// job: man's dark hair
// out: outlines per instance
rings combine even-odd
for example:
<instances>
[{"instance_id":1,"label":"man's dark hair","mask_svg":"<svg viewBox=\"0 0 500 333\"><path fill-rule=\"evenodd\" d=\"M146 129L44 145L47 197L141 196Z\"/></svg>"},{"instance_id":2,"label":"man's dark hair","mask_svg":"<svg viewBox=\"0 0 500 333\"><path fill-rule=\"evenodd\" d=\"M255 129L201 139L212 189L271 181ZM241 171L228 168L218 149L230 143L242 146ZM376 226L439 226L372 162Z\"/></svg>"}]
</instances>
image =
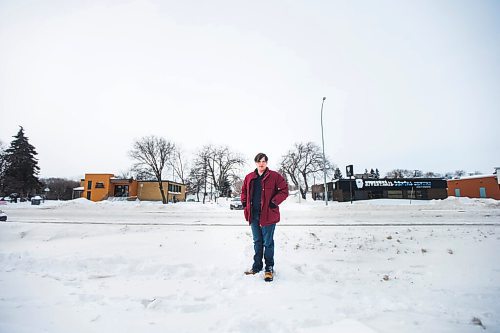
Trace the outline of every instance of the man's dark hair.
<instances>
[{"instance_id":1,"label":"man's dark hair","mask_svg":"<svg viewBox=\"0 0 500 333\"><path fill-rule=\"evenodd\" d=\"M268 158L266 154L262 153L258 153L255 157L254 160L255 162L259 162L262 158L265 158L266 163L268 160Z\"/></svg>"}]
</instances>

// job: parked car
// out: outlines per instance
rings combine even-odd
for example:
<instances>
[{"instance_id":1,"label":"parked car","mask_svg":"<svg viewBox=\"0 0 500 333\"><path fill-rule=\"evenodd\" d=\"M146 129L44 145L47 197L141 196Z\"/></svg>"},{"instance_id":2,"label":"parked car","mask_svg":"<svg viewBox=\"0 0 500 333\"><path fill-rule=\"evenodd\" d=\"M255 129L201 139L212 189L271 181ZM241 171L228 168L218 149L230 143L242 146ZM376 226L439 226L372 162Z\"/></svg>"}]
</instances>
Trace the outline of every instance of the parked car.
<instances>
[{"instance_id":1,"label":"parked car","mask_svg":"<svg viewBox=\"0 0 500 333\"><path fill-rule=\"evenodd\" d=\"M7 216L4 212L0 210L0 221L7 221Z\"/></svg>"},{"instance_id":2,"label":"parked car","mask_svg":"<svg viewBox=\"0 0 500 333\"><path fill-rule=\"evenodd\" d=\"M243 209L243 206L241 202L240 198L233 198L230 203L230 208L231 210L236 209Z\"/></svg>"}]
</instances>

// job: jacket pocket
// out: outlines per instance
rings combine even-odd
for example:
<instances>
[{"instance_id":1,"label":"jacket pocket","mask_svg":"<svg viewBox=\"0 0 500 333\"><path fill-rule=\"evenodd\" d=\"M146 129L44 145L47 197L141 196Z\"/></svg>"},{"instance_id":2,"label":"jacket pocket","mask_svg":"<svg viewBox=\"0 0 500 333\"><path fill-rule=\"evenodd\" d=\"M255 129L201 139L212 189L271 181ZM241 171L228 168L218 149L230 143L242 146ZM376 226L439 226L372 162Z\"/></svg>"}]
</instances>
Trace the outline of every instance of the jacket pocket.
<instances>
[{"instance_id":1,"label":"jacket pocket","mask_svg":"<svg viewBox=\"0 0 500 333\"><path fill-rule=\"evenodd\" d=\"M275 208L273 208L269 207L268 214L268 220L271 222L278 222L280 219L280 215L279 206Z\"/></svg>"}]
</instances>

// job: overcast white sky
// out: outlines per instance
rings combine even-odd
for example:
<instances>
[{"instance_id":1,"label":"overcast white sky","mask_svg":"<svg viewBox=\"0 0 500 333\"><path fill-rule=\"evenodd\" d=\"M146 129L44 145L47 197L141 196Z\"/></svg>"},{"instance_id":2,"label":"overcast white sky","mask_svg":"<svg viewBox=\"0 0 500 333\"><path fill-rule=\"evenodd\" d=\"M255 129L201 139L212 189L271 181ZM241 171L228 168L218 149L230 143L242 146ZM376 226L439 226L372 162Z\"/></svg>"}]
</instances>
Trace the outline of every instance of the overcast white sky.
<instances>
[{"instance_id":1,"label":"overcast white sky","mask_svg":"<svg viewBox=\"0 0 500 333\"><path fill-rule=\"evenodd\" d=\"M320 109L322 97L327 96L324 107L325 147L327 156L344 171L347 164L354 164L356 172L378 167L383 174L396 167L441 172L462 169L490 173L500 162L500 1L117 1L0 1L0 140L7 146L21 124L37 150L42 177L81 177L87 172L119 173L128 169L132 163L127 154L135 138L155 134L176 142L189 154L207 143L226 144L249 159L248 168L253 167L252 158L258 151L266 152L270 158L270 167L277 168L280 158L297 141L313 141L321 145Z\"/></svg>"}]
</instances>

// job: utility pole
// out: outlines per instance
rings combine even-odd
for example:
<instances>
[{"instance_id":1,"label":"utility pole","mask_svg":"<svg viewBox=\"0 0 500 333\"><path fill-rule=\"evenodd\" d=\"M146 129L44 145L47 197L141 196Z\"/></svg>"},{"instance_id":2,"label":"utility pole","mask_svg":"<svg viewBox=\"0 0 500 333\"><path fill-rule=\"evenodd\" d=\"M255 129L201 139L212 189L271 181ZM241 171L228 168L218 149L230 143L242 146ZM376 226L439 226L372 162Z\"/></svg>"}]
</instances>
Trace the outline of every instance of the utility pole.
<instances>
[{"instance_id":1,"label":"utility pole","mask_svg":"<svg viewBox=\"0 0 500 333\"><path fill-rule=\"evenodd\" d=\"M323 159L323 163L324 183L324 196L325 204L327 207L328 203L327 191L326 174L326 163L325 152L324 143L323 124L323 108L324 102L326 99L326 97L323 97L321 108L321 123L322 139Z\"/></svg>"},{"instance_id":2,"label":"utility pole","mask_svg":"<svg viewBox=\"0 0 500 333\"><path fill-rule=\"evenodd\" d=\"M207 192L207 159L208 158L204 157L204 189L203 200L203 204L205 204L205 200Z\"/></svg>"}]
</instances>

